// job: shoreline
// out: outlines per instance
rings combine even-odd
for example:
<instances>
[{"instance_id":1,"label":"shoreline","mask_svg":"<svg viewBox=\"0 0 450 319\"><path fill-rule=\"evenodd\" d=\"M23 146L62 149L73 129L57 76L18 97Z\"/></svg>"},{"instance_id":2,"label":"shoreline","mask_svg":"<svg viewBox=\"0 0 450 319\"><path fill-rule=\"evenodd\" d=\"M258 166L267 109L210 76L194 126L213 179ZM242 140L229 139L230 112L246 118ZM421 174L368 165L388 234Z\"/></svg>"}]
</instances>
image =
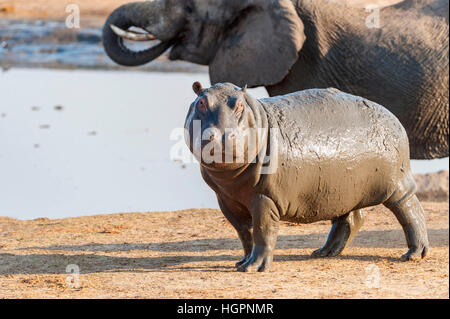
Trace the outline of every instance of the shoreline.
<instances>
[{"instance_id":1,"label":"shoreline","mask_svg":"<svg viewBox=\"0 0 450 319\"><path fill-rule=\"evenodd\" d=\"M203 73L208 72L207 67L183 61L169 61L167 52L146 65L131 68L118 65L109 59L105 53L101 41L101 29L97 27L88 27L77 29L67 29L62 21L39 19L35 20L13 19L0 19L0 69L6 71L12 68L41 68L71 70L76 69L99 70L132 70L144 72L172 72ZM146 46L152 46L149 42Z\"/></svg>"},{"instance_id":2,"label":"shoreline","mask_svg":"<svg viewBox=\"0 0 450 319\"><path fill-rule=\"evenodd\" d=\"M421 203L426 203L426 205L433 204L444 204L449 202L449 170L443 170L441 171L423 174L414 174L414 178L418 186L416 194ZM78 216L69 216L62 218L41 217L25 219L7 216L0 216L0 219L9 219L19 221L27 221L48 220L55 221L76 218L101 217L113 216L123 214L146 213L152 212L128 212L103 212L96 214L90 214ZM186 208L187 211L204 210L210 210L217 211L217 208ZM169 210L160 213L173 213L180 210ZM368 207L363 210L371 210L373 207Z\"/></svg>"}]
</instances>

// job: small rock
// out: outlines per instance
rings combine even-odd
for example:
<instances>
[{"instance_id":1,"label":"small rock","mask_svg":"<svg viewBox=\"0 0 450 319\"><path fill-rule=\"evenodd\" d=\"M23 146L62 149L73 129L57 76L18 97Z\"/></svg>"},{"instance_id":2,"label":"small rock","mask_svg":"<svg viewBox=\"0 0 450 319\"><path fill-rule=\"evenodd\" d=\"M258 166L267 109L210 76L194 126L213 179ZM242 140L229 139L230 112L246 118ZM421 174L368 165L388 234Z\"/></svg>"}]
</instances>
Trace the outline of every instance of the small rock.
<instances>
[{"instance_id":1,"label":"small rock","mask_svg":"<svg viewBox=\"0 0 450 319\"><path fill-rule=\"evenodd\" d=\"M57 111L61 111L65 108L64 107L60 105L57 105L53 108Z\"/></svg>"},{"instance_id":2,"label":"small rock","mask_svg":"<svg viewBox=\"0 0 450 319\"><path fill-rule=\"evenodd\" d=\"M0 66L2 70L2 72L6 72L10 70L12 66L11 64L0 64Z\"/></svg>"},{"instance_id":3,"label":"small rock","mask_svg":"<svg viewBox=\"0 0 450 319\"><path fill-rule=\"evenodd\" d=\"M42 124L44 125L40 125L39 128L42 129L49 129L50 127L50 125L48 124Z\"/></svg>"},{"instance_id":4,"label":"small rock","mask_svg":"<svg viewBox=\"0 0 450 319\"><path fill-rule=\"evenodd\" d=\"M33 111L39 111L40 109L40 107L36 106L32 106L31 109Z\"/></svg>"},{"instance_id":5,"label":"small rock","mask_svg":"<svg viewBox=\"0 0 450 319\"><path fill-rule=\"evenodd\" d=\"M0 8L0 12L5 13L9 13L14 12L15 7L12 5L1 5Z\"/></svg>"}]
</instances>

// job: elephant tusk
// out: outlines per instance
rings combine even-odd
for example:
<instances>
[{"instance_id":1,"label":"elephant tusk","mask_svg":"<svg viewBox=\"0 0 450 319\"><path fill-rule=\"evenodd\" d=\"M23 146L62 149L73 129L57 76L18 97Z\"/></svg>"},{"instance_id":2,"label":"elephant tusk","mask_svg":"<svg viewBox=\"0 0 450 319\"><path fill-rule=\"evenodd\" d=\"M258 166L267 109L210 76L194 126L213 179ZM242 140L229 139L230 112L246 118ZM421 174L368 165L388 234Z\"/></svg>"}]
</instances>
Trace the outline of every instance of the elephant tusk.
<instances>
[{"instance_id":1,"label":"elephant tusk","mask_svg":"<svg viewBox=\"0 0 450 319\"><path fill-rule=\"evenodd\" d=\"M129 31L122 30L122 29L110 23L110 27L115 34L120 37L126 39L134 41L149 41L154 40L157 38L155 36L149 33L140 33Z\"/></svg>"}]
</instances>

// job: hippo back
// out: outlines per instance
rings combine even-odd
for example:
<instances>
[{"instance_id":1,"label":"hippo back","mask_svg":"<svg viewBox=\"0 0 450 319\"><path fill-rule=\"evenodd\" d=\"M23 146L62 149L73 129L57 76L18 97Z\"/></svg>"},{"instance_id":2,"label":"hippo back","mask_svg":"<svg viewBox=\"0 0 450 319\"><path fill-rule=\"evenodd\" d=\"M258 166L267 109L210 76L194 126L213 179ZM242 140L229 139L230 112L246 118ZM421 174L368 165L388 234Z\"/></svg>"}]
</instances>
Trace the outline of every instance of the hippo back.
<instances>
[{"instance_id":1,"label":"hippo back","mask_svg":"<svg viewBox=\"0 0 450 319\"><path fill-rule=\"evenodd\" d=\"M345 158L354 159L378 154L382 156L408 157L407 148L407 135L402 125L392 113L382 106L366 99L342 92L333 88L328 89L310 89L281 96L263 99L261 101L268 114L269 121L273 126L278 127L285 142L283 146L289 146L284 153L294 157L299 156L303 158L312 157L332 160L337 158L341 159Z\"/></svg>"},{"instance_id":2,"label":"hippo back","mask_svg":"<svg viewBox=\"0 0 450 319\"><path fill-rule=\"evenodd\" d=\"M263 178L260 185L268 191L268 196L277 197L281 207L285 206L286 214L301 222L310 222L322 219L329 219L355 209L382 203L398 188L398 181L410 175L408 138L404 129L396 117L382 106L363 98L344 93L336 89L310 89L286 95L260 100L267 113L269 127L278 129L278 158L279 167L277 173ZM294 189L291 185L300 185Z\"/></svg>"}]
</instances>

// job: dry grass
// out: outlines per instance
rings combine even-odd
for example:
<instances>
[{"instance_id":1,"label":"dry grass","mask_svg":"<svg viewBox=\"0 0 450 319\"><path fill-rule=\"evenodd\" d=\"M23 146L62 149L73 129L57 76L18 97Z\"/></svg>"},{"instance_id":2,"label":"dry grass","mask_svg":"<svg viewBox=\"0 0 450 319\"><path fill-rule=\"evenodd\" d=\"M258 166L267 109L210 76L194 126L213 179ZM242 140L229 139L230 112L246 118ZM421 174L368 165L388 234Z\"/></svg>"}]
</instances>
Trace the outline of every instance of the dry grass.
<instances>
[{"instance_id":1,"label":"dry grass","mask_svg":"<svg viewBox=\"0 0 450 319\"><path fill-rule=\"evenodd\" d=\"M432 248L429 258L418 262L400 262L399 258L406 250L405 240L399 225L391 213L381 206L366 210L369 218L351 246L339 257L324 259L312 259L309 254L325 241L329 227L329 221L306 225L284 223L281 228L272 271L268 273L237 273L233 266L242 253L236 234L220 212L213 210L191 210L175 212L163 212L104 215L56 220L44 218L28 221L21 221L10 218L0 218L0 297L11 298L225 298L449 298L448 203L424 203ZM66 266L75 263L81 271L79 289L70 289L67 284ZM376 265L380 273L379 287L371 288L366 285L368 265Z\"/></svg>"}]
</instances>

